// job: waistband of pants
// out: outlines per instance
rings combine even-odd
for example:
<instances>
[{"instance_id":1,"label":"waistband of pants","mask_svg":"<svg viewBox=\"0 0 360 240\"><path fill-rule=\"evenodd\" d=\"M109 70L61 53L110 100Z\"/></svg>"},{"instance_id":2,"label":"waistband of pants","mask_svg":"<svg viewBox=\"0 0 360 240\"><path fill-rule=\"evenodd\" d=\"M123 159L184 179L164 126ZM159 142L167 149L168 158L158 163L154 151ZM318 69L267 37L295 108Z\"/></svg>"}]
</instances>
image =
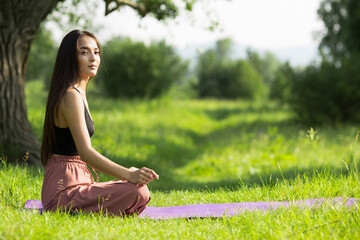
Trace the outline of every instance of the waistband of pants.
<instances>
[{"instance_id":1,"label":"waistband of pants","mask_svg":"<svg viewBox=\"0 0 360 240\"><path fill-rule=\"evenodd\" d=\"M45 167L45 168L54 163L67 162L72 162L86 165L87 164L83 161L82 161L80 156L78 155L71 156L63 155L54 155L48 159L46 164Z\"/></svg>"},{"instance_id":2,"label":"waistband of pants","mask_svg":"<svg viewBox=\"0 0 360 240\"><path fill-rule=\"evenodd\" d=\"M79 155L68 156L66 155L52 155L47 161L45 168L46 168L51 165L56 163L60 163L64 162L81 164L85 166L87 165L87 163L83 161ZM99 177L96 171L93 167L89 165L89 166L94 172L98 181L99 181Z\"/></svg>"}]
</instances>

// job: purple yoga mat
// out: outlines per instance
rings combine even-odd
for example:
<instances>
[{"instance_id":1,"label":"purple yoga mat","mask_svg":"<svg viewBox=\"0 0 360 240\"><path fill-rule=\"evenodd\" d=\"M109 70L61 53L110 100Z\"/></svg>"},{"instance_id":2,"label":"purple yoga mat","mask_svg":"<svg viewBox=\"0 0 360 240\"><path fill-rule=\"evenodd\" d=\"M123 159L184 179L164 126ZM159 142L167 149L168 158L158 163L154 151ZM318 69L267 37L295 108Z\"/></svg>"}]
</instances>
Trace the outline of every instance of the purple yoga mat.
<instances>
[{"instance_id":1,"label":"purple yoga mat","mask_svg":"<svg viewBox=\"0 0 360 240\"><path fill-rule=\"evenodd\" d=\"M328 205L333 206L343 206L349 208L358 207L359 199L353 198L345 198L340 197L336 198L325 198L311 199L292 201L282 201L278 202L274 201L264 202L254 202L232 203L206 204L187 205L166 207L147 207L139 216L140 218L157 219L189 218L202 217L219 217L239 215L245 211L256 211L275 210L281 208L286 208L292 206L315 208ZM28 200L25 204L24 209L34 209L42 212L42 204L40 200Z\"/></svg>"}]
</instances>

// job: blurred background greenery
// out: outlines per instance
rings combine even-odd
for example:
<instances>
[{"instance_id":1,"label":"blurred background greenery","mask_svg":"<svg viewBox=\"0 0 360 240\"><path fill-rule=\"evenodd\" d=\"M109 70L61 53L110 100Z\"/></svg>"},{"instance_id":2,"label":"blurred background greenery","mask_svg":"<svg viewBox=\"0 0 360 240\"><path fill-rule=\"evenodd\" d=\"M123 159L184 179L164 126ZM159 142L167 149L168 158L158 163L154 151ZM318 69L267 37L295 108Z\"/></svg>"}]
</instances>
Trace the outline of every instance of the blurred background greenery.
<instances>
[{"instance_id":1,"label":"blurred background greenery","mask_svg":"<svg viewBox=\"0 0 360 240\"><path fill-rule=\"evenodd\" d=\"M321 61L312 63L307 66L293 66L288 62L283 62L270 52L261 54L250 48L247 49L245 58L238 59L231 56L233 43L229 38L219 39L214 47L206 49L198 53L194 66L190 64L188 60L182 59L173 46L168 45L165 41L154 41L149 44L120 36L103 43L102 66L95 81L97 87L93 89L92 93L98 96L126 99L153 99L166 95L176 98L196 99L200 98L246 100L273 100L278 102L282 105L288 106L296 120L313 126L328 123L332 124L342 122L358 122L360 118L360 68L356 67L360 64L360 47L359 43L360 33L360 3L355 0L338 1L330 0L322 0L318 10L318 15L322 20L326 30L319 44L319 52L321 56ZM48 87L56 52L57 46L51 31L46 28L46 21L40 29L32 45L26 72L26 80L41 80L45 82L45 88ZM66 19L69 25L91 26L91 14L76 17ZM61 6L60 10L51 15L48 20L62 24ZM66 16L72 16L68 11ZM95 4L90 1L87 5ZM76 11L76 5L72 12Z\"/></svg>"}]
</instances>

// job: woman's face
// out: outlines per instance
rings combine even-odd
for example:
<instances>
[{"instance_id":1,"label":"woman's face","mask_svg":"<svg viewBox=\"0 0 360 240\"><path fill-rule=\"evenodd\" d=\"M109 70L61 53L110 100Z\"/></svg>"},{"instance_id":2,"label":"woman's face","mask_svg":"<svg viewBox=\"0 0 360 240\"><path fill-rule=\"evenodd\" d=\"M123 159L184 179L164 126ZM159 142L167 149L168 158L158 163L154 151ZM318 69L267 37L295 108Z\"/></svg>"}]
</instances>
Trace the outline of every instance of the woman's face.
<instances>
[{"instance_id":1,"label":"woman's face","mask_svg":"<svg viewBox=\"0 0 360 240\"><path fill-rule=\"evenodd\" d=\"M91 77L96 75L98 68L100 64L100 50L94 38L93 38L89 36L82 36L78 41L78 51L77 55L79 72L80 78L83 79Z\"/></svg>"}]
</instances>

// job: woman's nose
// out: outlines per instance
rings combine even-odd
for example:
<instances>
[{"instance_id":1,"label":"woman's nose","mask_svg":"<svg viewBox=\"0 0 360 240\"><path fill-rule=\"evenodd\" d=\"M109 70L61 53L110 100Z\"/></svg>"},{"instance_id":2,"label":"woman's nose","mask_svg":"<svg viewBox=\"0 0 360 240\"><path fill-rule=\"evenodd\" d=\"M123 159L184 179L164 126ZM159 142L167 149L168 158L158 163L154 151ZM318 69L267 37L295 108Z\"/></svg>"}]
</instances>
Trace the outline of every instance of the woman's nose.
<instances>
[{"instance_id":1,"label":"woman's nose","mask_svg":"<svg viewBox=\"0 0 360 240\"><path fill-rule=\"evenodd\" d=\"M94 53L91 53L89 57L89 59L91 62L95 61L95 57Z\"/></svg>"}]
</instances>

